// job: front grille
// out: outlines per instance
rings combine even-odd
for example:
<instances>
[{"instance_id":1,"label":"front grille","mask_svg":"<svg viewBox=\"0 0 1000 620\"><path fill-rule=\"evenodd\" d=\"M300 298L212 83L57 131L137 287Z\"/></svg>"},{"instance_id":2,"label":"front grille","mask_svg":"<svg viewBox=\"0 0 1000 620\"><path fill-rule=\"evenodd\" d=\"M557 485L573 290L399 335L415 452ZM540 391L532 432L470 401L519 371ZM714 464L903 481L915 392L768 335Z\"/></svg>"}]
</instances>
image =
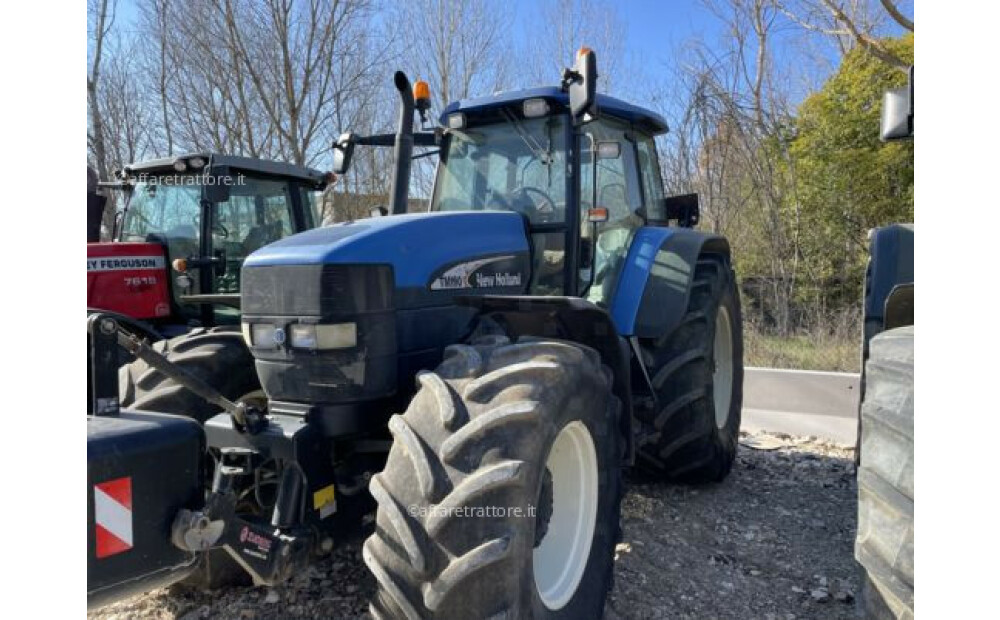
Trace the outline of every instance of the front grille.
<instances>
[{"instance_id":1,"label":"front grille","mask_svg":"<svg viewBox=\"0 0 1000 620\"><path fill-rule=\"evenodd\" d=\"M242 271L242 313L246 315L281 316L296 316L342 318L392 309L394 281L392 267L388 265L281 265L244 267Z\"/></svg>"}]
</instances>

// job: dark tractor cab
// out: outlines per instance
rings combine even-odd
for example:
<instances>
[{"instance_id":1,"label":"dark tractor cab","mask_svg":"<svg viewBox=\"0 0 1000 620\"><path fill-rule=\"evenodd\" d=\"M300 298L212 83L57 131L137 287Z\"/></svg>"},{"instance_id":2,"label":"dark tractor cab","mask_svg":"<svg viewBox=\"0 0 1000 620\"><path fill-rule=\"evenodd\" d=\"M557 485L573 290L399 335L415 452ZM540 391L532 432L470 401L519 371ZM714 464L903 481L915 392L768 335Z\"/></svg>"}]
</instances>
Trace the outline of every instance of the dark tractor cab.
<instances>
[{"instance_id":1,"label":"dark tractor cab","mask_svg":"<svg viewBox=\"0 0 1000 620\"><path fill-rule=\"evenodd\" d=\"M120 183L115 184L126 192L125 204L116 221L114 242L151 242L163 245L169 273L173 320L182 323L194 320L204 325L237 324L241 264L255 250L282 238L317 226L316 193L325 187L329 174L317 170L285 163L235 156L204 153L155 160L127 166L119 173Z\"/></svg>"}]
</instances>

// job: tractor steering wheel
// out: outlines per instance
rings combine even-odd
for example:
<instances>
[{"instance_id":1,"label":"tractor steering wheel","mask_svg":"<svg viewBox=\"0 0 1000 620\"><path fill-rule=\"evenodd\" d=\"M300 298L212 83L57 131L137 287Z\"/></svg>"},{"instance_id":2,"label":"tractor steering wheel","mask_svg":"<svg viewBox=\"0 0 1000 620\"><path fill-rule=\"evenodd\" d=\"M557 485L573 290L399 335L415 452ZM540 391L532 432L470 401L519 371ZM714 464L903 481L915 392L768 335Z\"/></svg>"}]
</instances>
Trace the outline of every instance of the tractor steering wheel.
<instances>
[{"instance_id":1,"label":"tractor steering wheel","mask_svg":"<svg viewBox=\"0 0 1000 620\"><path fill-rule=\"evenodd\" d=\"M531 206L524 210L512 206L513 210L524 212L533 223L548 223L554 221L557 208L553 199L544 191L535 187L529 186L522 186L513 190L510 194L511 198L510 203L519 205L529 203ZM540 204L529 198L529 194L535 195L541 198Z\"/></svg>"}]
</instances>

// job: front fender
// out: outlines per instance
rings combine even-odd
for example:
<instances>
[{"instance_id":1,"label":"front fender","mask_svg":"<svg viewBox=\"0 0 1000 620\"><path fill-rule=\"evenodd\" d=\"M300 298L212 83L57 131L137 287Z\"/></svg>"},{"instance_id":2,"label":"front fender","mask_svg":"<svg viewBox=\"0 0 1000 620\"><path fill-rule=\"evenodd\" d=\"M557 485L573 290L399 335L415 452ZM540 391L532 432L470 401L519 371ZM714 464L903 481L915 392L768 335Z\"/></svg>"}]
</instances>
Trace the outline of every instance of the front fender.
<instances>
[{"instance_id":1,"label":"front fender","mask_svg":"<svg viewBox=\"0 0 1000 620\"><path fill-rule=\"evenodd\" d=\"M631 244L610 305L610 312L618 333L628 337L657 338L674 330L680 322L687 308L693 275L698 258L703 252L724 256L728 264L730 257L728 240L719 235L682 228L642 227L636 233Z\"/></svg>"},{"instance_id":2,"label":"front fender","mask_svg":"<svg viewBox=\"0 0 1000 620\"><path fill-rule=\"evenodd\" d=\"M579 298L559 296L532 297L528 296L484 296L460 296L455 303L476 308L480 313L495 320L512 336L528 336L563 339L586 345L598 351L604 364L612 370L614 376L612 390L622 403L622 410L619 422L621 434L626 443L624 461L628 466L634 463L634 438L632 418L631 377L631 353L626 340L619 335L612 319L605 310L586 300Z\"/></svg>"}]
</instances>

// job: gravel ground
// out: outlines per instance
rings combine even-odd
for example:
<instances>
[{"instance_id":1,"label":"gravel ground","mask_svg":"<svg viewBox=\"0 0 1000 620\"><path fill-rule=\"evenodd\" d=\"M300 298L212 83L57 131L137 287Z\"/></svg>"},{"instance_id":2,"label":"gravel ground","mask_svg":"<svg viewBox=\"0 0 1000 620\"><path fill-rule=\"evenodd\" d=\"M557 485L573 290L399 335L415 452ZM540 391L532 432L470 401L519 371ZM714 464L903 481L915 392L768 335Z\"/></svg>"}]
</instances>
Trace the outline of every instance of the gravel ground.
<instances>
[{"instance_id":1,"label":"gravel ground","mask_svg":"<svg viewBox=\"0 0 1000 620\"><path fill-rule=\"evenodd\" d=\"M811 438L796 438L781 434L759 433L741 436L741 450L730 477L719 485L690 487L631 480L623 505L624 538L617 548L615 584L604 613L608 619L696 618L789 620L796 618L854 618L854 597L859 587L853 556L856 510L853 451ZM87 614L91 620L133 619L194 620L205 618L248 620L307 618L364 619L367 599L375 584L363 565L359 543L347 544L291 582L279 588L236 588L213 594L159 590Z\"/></svg>"}]
</instances>

